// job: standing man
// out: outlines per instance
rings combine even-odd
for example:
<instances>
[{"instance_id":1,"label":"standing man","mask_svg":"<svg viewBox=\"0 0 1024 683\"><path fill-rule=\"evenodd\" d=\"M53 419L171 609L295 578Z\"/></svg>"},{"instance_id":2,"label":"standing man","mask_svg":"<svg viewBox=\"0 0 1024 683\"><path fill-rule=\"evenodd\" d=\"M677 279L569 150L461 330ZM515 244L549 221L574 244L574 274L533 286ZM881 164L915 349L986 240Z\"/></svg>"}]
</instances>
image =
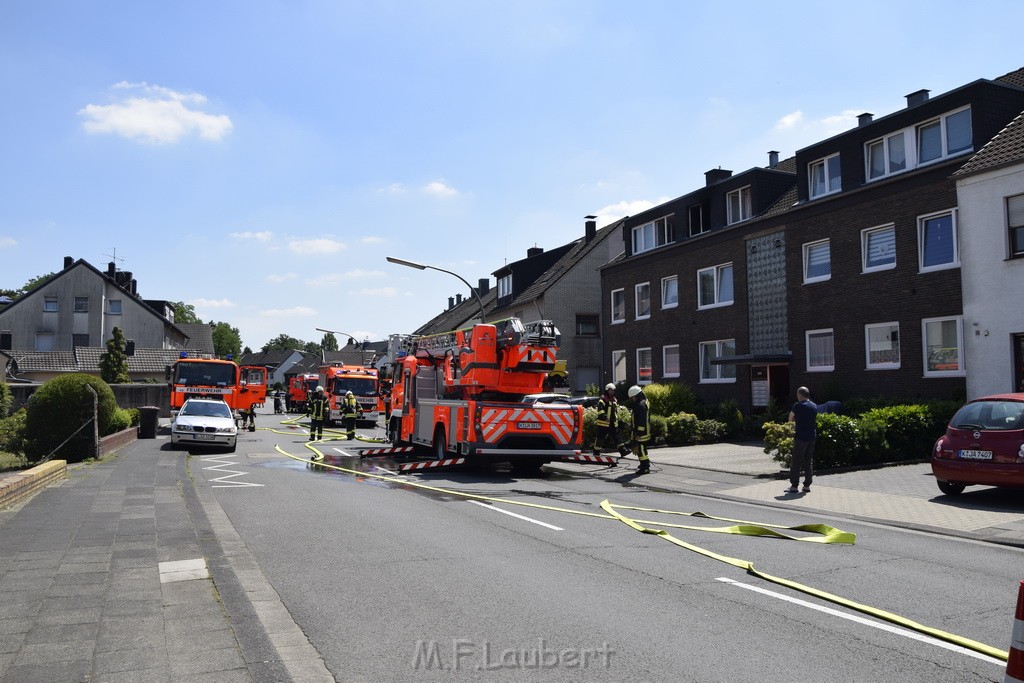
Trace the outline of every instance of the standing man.
<instances>
[{"instance_id":1,"label":"standing man","mask_svg":"<svg viewBox=\"0 0 1024 683\"><path fill-rule=\"evenodd\" d=\"M307 416L309 416L311 421L309 441L322 439L324 421L329 415L330 406L328 398L326 397L322 386L317 386L315 392L307 402Z\"/></svg>"},{"instance_id":2,"label":"standing man","mask_svg":"<svg viewBox=\"0 0 1024 683\"><path fill-rule=\"evenodd\" d=\"M632 442L634 446L634 450L640 462L637 474L647 474L650 470L650 463L646 445L651 435L649 406L645 395L639 386L635 385L630 387L627 393L631 400L632 424Z\"/></svg>"},{"instance_id":3,"label":"standing man","mask_svg":"<svg viewBox=\"0 0 1024 683\"><path fill-rule=\"evenodd\" d=\"M597 403L597 417L596 422L597 430L593 446L593 455L600 456L600 446L610 441L614 447L622 451L624 445L619 441L617 425L617 411L618 405L615 395L615 386L612 382L606 386Z\"/></svg>"},{"instance_id":4,"label":"standing man","mask_svg":"<svg viewBox=\"0 0 1024 683\"><path fill-rule=\"evenodd\" d=\"M356 422L361 409L352 391L350 390L346 392L342 408L342 420L347 432L347 439L352 441L355 437Z\"/></svg>"},{"instance_id":5,"label":"standing man","mask_svg":"<svg viewBox=\"0 0 1024 683\"><path fill-rule=\"evenodd\" d=\"M816 435L816 422L818 411L816 404L811 401L809 391L806 387L800 387L797 391L797 401L792 407L788 420L795 423L795 435L790 468L790 487L786 489L786 493L797 493L801 471L804 477L803 493L809 493L813 475L813 458Z\"/></svg>"}]
</instances>

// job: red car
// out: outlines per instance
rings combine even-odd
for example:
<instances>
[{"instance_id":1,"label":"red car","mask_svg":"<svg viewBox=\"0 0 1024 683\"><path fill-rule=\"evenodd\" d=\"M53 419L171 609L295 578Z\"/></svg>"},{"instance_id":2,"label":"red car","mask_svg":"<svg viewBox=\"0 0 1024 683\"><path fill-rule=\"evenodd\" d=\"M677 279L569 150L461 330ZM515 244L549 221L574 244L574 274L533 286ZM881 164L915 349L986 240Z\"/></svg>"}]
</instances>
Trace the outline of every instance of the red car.
<instances>
[{"instance_id":1,"label":"red car","mask_svg":"<svg viewBox=\"0 0 1024 683\"><path fill-rule=\"evenodd\" d=\"M941 491L948 495L958 495L969 485L979 485L1024 488L1024 392L987 396L972 400L959 409L950 421L945 434L936 441L931 458L932 470Z\"/></svg>"}]
</instances>

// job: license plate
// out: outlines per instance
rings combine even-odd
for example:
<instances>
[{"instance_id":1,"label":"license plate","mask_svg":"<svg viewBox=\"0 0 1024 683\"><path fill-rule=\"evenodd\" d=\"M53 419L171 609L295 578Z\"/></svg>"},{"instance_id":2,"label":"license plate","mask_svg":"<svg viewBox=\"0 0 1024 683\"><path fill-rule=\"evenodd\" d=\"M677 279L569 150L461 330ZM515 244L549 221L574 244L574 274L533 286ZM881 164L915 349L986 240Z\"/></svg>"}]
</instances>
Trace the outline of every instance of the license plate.
<instances>
[{"instance_id":1,"label":"license plate","mask_svg":"<svg viewBox=\"0 0 1024 683\"><path fill-rule=\"evenodd\" d=\"M538 422L517 422L517 429L530 430L540 430L542 425Z\"/></svg>"},{"instance_id":2,"label":"license plate","mask_svg":"<svg viewBox=\"0 0 1024 683\"><path fill-rule=\"evenodd\" d=\"M196 434L193 436L194 440L213 440L217 437L213 434Z\"/></svg>"},{"instance_id":3,"label":"license plate","mask_svg":"<svg viewBox=\"0 0 1024 683\"><path fill-rule=\"evenodd\" d=\"M960 450L958 454L959 459L976 460L991 460L993 457L993 451L971 450Z\"/></svg>"}]
</instances>

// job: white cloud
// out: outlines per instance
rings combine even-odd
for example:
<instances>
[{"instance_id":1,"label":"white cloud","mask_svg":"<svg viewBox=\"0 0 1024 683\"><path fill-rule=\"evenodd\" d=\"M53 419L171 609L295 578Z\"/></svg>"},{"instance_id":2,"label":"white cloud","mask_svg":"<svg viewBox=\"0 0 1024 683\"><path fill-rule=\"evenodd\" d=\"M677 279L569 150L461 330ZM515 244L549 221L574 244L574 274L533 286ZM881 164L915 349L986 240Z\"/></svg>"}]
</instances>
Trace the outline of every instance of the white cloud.
<instances>
[{"instance_id":1,"label":"white cloud","mask_svg":"<svg viewBox=\"0 0 1024 683\"><path fill-rule=\"evenodd\" d=\"M393 183L385 187L380 188L378 192L390 194L403 194L407 192L407 188L401 183Z\"/></svg>"},{"instance_id":2,"label":"white cloud","mask_svg":"<svg viewBox=\"0 0 1024 683\"><path fill-rule=\"evenodd\" d=\"M272 274L268 275L266 278L267 281L273 283L282 283L291 280L296 279L298 276L294 273L287 273L282 275Z\"/></svg>"},{"instance_id":3,"label":"white cloud","mask_svg":"<svg viewBox=\"0 0 1024 683\"><path fill-rule=\"evenodd\" d=\"M452 197L458 195L458 191L442 182L438 181L428 183L423 189L423 192L427 194L443 198Z\"/></svg>"},{"instance_id":4,"label":"white cloud","mask_svg":"<svg viewBox=\"0 0 1024 683\"><path fill-rule=\"evenodd\" d=\"M239 239L253 239L264 242L268 241L272 238L273 234L271 231L260 231L256 232L250 231L244 231L238 232L229 233L231 237Z\"/></svg>"},{"instance_id":5,"label":"white cloud","mask_svg":"<svg viewBox=\"0 0 1024 683\"><path fill-rule=\"evenodd\" d=\"M803 113L800 111L796 111L781 117L774 127L778 130L782 130L791 129L799 125L803 118Z\"/></svg>"},{"instance_id":6,"label":"white cloud","mask_svg":"<svg viewBox=\"0 0 1024 683\"><path fill-rule=\"evenodd\" d=\"M321 238L317 239L297 240L289 240L288 247L292 252L300 254L329 254L338 252L346 249L346 245L342 242L328 238Z\"/></svg>"},{"instance_id":7,"label":"white cloud","mask_svg":"<svg viewBox=\"0 0 1024 683\"><path fill-rule=\"evenodd\" d=\"M360 295L393 298L397 293L397 289L394 287L383 287L381 288L368 288L362 289L357 292Z\"/></svg>"},{"instance_id":8,"label":"white cloud","mask_svg":"<svg viewBox=\"0 0 1024 683\"><path fill-rule=\"evenodd\" d=\"M775 132L798 133L803 138L823 139L841 133L855 126L857 122L858 110L845 110L837 114L830 115L817 119L806 120L801 111L796 111L784 116L777 121L773 129Z\"/></svg>"},{"instance_id":9,"label":"white cloud","mask_svg":"<svg viewBox=\"0 0 1024 683\"><path fill-rule=\"evenodd\" d=\"M663 197L654 201L644 200L621 201L617 203L600 208L595 213L598 219L598 227L603 227L612 223L626 216L630 216L635 215L653 207L663 204L672 198L667 197Z\"/></svg>"},{"instance_id":10,"label":"white cloud","mask_svg":"<svg viewBox=\"0 0 1024 683\"><path fill-rule=\"evenodd\" d=\"M7 237L0 237L0 249L13 247L18 243L13 238Z\"/></svg>"},{"instance_id":11,"label":"white cloud","mask_svg":"<svg viewBox=\"0 0 1024 683\"><path fill-rule=\"evenodd\" d=\"M206 140L221 140L233 130L233 124L228 116L210 114L188 106L205 104L207 98L197 93L182 93L151 84L122 82L112 86L116 90L130 91L125 96L119 96L111 105L88 104L77 113L86 119L82 124L85 131L91 134L111 134L152 144L168 144L177 142L186 136L194 134Z\"/></svg>"},{"instance_id":12,"label":"white cloud","mask_svg":"<svg viewBox=\"0 0 1024 683\"><path fill-rule=\"evenodd\" d=\"M313 308L305 306L299 306L287 309L268 309L260 312L260 316L265 317L312 317L318 315L318 312Z\"/></svg>"},{"instance_id":13,"label":"white cloud","mask_svg":"<svg viewBox=\"0 0 1024 683\"><path fill-rule=\"evenodd\" d=\"M235 303L227 299L214 300L202 298L200 298L186 302L197 308L233 308Z\"/></svg>"}]
</instances>

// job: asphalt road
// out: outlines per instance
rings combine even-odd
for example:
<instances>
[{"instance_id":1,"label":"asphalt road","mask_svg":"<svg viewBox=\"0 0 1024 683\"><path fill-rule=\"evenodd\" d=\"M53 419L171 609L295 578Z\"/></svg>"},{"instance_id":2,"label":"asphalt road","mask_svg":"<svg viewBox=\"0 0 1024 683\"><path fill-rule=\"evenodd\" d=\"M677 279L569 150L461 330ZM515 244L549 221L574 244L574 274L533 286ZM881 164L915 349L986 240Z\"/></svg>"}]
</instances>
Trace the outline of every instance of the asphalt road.
<instances>
[{"instance_id":1,"label":"asphalt road","mask_svg":"<svg viewBox=\"0 0 1024 683\"><path fill-rule=\"evenodd\" d=\"M791 526L821 522L857 534L856 545L824 544L676 529L670 532L683 541L716 553L753 562L758 570L891 612L928 626L1002 649L1008 645L1014 596L1005 589L1018 583L1024 554L1016 549L820 516L649 489L639 479L616 482L559 474L523 479L492 469L377 478L309 467L274 450L275 445L302 458L309 455L300 432L245 434L235 455L195 453L189 464L197 488L210 491L277 594L337 680L564 679L736 681L876 680L927 681L1001 680L1004 664L961 648L920 636L838 605L765 580L612 519L464 497L457 492L601 515L600 501L665 510L703 513L760 524ZM622 510L637 519L716 528L734 523ZM390 467L388 461L347 459L337 464L378 474ZM338 442L322 450L346 449L350 444ZM404 482L419 482L442 490L413 487Z\"/></svg>"}]
</instances>

